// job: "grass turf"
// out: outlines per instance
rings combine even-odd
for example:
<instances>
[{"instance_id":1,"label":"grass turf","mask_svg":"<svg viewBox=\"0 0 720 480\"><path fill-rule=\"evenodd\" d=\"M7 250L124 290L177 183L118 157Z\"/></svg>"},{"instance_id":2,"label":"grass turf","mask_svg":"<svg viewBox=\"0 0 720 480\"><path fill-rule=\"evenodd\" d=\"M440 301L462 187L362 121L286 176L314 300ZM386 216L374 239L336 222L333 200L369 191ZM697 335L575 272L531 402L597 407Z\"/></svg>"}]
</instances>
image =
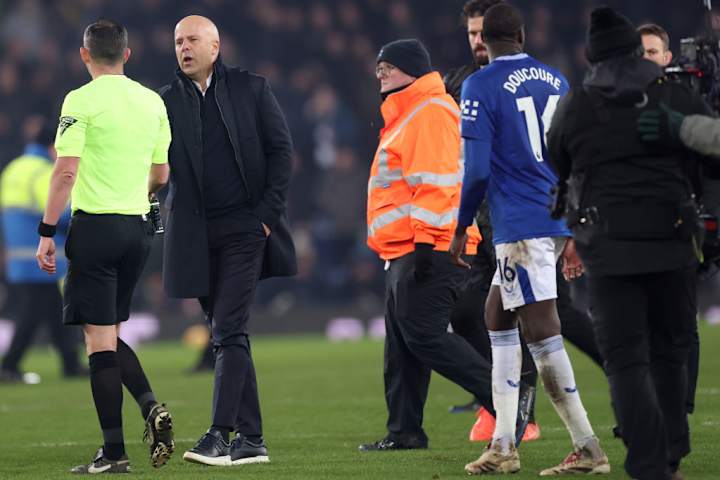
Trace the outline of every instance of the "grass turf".
<instances>
[{"instance_id":1,"label":"grass turf","mask_svg":"<svg viewBox=\"0 0 720 480\"><path fill-rule=\"evenodd\" d=\"M374 342L331 344L318 337L259 337L253 344L265 422L264 427L272 464L235 467L205 467L182 462L182 455L208 427L212 386L211 374L188 375L183 372L194 363L197 353L176 343L153 344L138 350L159 400L167 402L174 418L177 448L168 466L155 470L149 465L146 447L141 441L143 424L133 398L125 391L124 412L125 435L134 478L196 478L293 479L352 478L375 479L424 479L467 478L463 471L464 464L478 457L483 445L468 443L467 434L474 418L471 414L448 414L448 405L468 401L469 395L441 377L434 374L425 411L425 428L431 440L427 451L359 453L356 445L384 436L385 409L382 384L382 343ZM38 386L0 385L0 479L75 478L66 472L70 466L87 461L102 442L87 380L62 381L57 374L58 364L54 353L37 349L25 360L24 369L39 372L44 380ZM720 328L705 327L701 329L702 355L696 413L691 416L693 451L681 467L687 479L720 479L717 443L720 418L720 359L715 353L720 346ZM614 469L609 478L626 478L623 469L624 449L620 441L612 438L611 428L614 423L609 404L608 384L599 369L581 354L571 349L578 385L591 420ZM535 478L539 470L558 463L570 450L569 437L542 390L538 395L537 415L542 431L542 440L521 446L522 471L514 479Z\"/></svg>"}]
</instances>

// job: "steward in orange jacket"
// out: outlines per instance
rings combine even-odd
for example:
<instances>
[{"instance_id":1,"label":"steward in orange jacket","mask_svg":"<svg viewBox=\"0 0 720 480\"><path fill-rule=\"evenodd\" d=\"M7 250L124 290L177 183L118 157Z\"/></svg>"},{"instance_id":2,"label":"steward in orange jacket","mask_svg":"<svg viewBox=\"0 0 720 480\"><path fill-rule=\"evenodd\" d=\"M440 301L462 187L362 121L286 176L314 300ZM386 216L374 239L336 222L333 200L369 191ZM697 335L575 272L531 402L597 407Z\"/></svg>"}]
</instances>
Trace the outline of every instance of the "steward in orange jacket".
<instances>
[{"instance_id":1,"label":"steward in orange jacket","mask_svg":"<svg viewBox=\"0 0 720 480\"><path fill-rule=\"evenodd\" d=\"M431 72L424 75L402 90L387 96L381 107L385 127L381 130L379 145L372 165L368 187L367 223L368 229L368 245L385 260L394 259L415 251L415 244L432 244L435 250L448 251L457 221L463 173L460 156L459 109L452 97L446 93L444 84L438 72ZM467 253L475 255L480 236L476 226L469 229Z\"/></svg>"},{"instance_id":2,"label":"steward in orange jacket","mask_svg":"<svg viewBox=\"0 0 720 480\"><path fill-rule=\"evenodd\" d=\"M387 261L384 368L385 394L388 409L387 434L382 440L360 446L360 451L369 451L427 448L428 440L422 427L424 405L427 395L432 369L474 394L489 412L493 412L490 386L491 366L465 339L447 330L459 289L468 276L467 270L452 263L448 251L457 221L463 172L460 151L459 110L453 99L446 93L440 75L432 70L428 53L418 40L408 39L393 42L382 48L378 57L376 73L384 101L381 108L385 123L370 174L367 215L369 246ZM475 253L480 236L476 227L469 229L467 253Z\"/></svg>"}]
</instances>

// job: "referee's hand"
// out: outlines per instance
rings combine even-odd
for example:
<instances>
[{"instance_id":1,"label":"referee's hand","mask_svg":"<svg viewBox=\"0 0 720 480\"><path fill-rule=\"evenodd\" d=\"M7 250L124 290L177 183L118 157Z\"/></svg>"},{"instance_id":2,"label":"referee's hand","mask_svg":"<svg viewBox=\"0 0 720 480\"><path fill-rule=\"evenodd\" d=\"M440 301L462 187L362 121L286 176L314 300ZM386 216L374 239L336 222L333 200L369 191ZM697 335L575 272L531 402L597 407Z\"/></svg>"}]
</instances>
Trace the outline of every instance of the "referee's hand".
<instances>
[{"instance_id":1,"label":"referee's hand","mask_svg":"<svg viewBox=\"0 0 720 480\"><path fill-rule=\"evenodd\" d=\"M49 274L56 274L56 249L54 239L51 237L42 237L41 235L36 255L39 268Z\"/></svg>"}]
</instances>

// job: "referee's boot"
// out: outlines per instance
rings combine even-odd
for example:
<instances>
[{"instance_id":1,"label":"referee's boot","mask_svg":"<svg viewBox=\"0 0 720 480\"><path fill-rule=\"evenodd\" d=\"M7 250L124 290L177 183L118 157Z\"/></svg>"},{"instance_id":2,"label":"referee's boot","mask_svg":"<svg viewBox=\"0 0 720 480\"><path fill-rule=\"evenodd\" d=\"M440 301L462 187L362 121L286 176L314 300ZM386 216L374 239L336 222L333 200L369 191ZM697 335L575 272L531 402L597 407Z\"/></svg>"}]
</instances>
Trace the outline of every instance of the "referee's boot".
<instances>
[{"instance_id":1,"label":"referee's boot","mask_svg":"<svg viewBox=\"0 0 720 480\"><path fill-rule=\"evenodd\" d=\"M223 435L219 430L211 427L199 440L195 446L184 453L183 459L191 463L195 463L213 466L227 466L232 465L230 454L230 444L224 440Z\"/></svg>"},{"instance_id":2,"label":"referee's boot","mask_svg":"<svg viewBox=\"0 0 720 480\"><path fill-rule=\"evenodd\" d=\"M149 443L149 448L150 460L153 467L158 468L166 464L174 450L174 437L172 427L172 418L165 404L157 404L153 406L145 421L145 428L143 440Z\"/></svg>"},{"instance_id":3,"label":"referee's boot","mask_svg":"<svg viewBox=\"0 0 720 480\"><path fill-rule=\"evenodd\" d=\"M229 452L231 465L241 465L261 463L269 463L269 459L266 445L262 437L250 438L238 432L236 436L231 443Z\"/></svg>"},{"instance_id":4,"label":"referee's boot","mask_svg":"<svg viewBox=\"0 0 720 480\"><path fill-rule=\"evenodd\" d=\"M130 473L131 469L127 455L123 455L119 460L112 460L105 458L103 449L101 446L97 451L92 461L86 465L79 465L71 469L70 472L74 474L112 474L116 473L120 474L125 473Z\"/></svg>"}]
</instances>

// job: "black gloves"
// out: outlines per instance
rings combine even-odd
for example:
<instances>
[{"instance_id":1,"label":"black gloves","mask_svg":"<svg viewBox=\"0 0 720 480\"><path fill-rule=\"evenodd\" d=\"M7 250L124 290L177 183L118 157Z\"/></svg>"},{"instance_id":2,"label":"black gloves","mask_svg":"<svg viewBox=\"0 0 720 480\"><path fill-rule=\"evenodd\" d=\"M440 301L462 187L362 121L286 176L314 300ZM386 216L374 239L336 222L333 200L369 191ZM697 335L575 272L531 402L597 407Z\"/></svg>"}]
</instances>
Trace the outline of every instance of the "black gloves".
<instances>
[{"instance_id":1,"label":"black gloves","mask_svg":"<svg viewBox=\"0 0 720 480\"><path fill-rule=\"evenodd\" d=\"M642 113L638 118L637 123L637 130L641 140L645 142L662 144L674 147L681 147L680 131L685 115L672 109L663 103L659 103L659 109L647 110Z\"/></svg>"},{"instance_id":2,"label":"black gloves","mask_svg":"<svg viewBox=\"0 0 720 480\"><path fill-rule=\"evenodd\" d=\"M423 281L430 277L432 268L432 253L434 248L434 244L420 243L415 243L415 255L414 262L415 270L414 274L417 281Z\"/></svg>"}]
</instances>

